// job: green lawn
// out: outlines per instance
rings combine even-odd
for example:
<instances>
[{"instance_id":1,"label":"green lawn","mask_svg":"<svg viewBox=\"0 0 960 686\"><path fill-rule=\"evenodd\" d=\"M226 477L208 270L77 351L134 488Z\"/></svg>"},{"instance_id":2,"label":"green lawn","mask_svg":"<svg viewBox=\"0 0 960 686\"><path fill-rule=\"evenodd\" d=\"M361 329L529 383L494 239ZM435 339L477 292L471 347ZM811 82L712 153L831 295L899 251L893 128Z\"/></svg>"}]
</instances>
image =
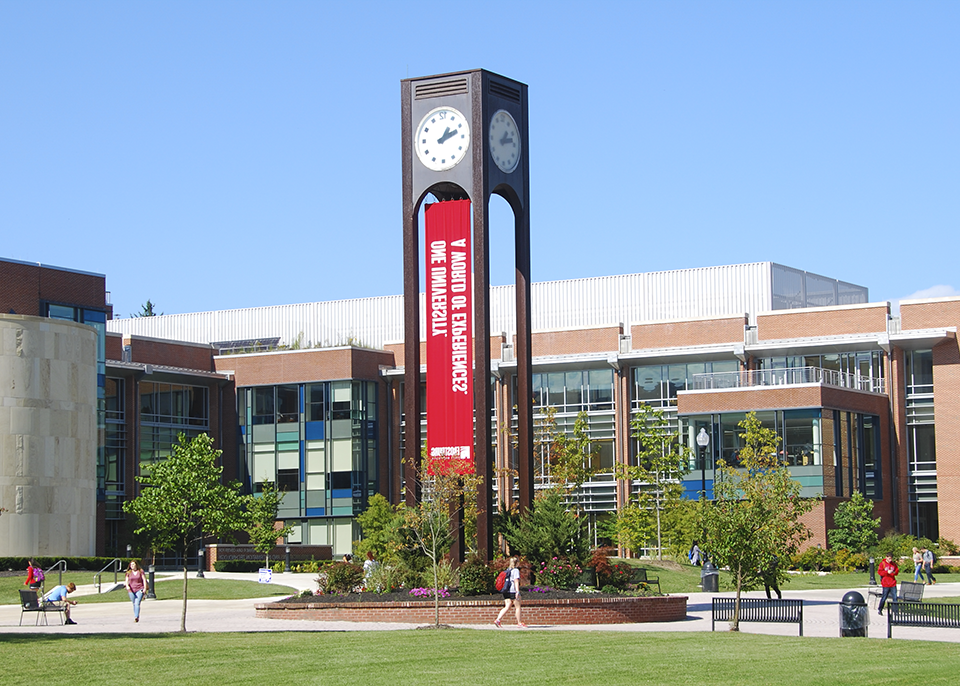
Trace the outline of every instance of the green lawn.
<instances>
[{"instance_id":1,"label":"green lawn","mask_svg":"<svg viewBox=\"0 0 960 686\"><path fill-rule=\"evenodd\" d=\"M192 575L188 579L188 599L203 599L226 600L294 595L298 591L290 587L274 584L261 584L256 581L224 579L199 579ZM182 577L157 580L155 592L159 600L182 598L183 581ZM14 584L9 577L0 579L0 604L20 604L17 589L23 588L23 578L13 578ZM83 603L120 602L130 602L129 597L124 589L94 595L70 596ZM64 575L64 583L71 581L78 583L77 579L82 576L89 585L92 574L74 572ZM56 579L48 580L46 588L49 592L56 583ZM104 584L105 589L113 586L112 574L108 584Z\"/></svg>"},{"instance_id":2,"label":"green lawn","mask_svg":"<svg viewBox=\"0 0 960 686\"><path fill-rule=\"evenodd\" d=\"M775 684L779 686L848 683L891 684L954 684L960 668L960 652L951 645L922 641L780 637L753 634L705 633L534 632L449 630L433 631L148 635L102 635L94 637L62 637L18 634L0 635L0 650L6 665L2 683L11 685L71 682L71 686L111 683L164 684L208 684L226 676L231 684L359 684L365 686L408 684L507 684L513 685L596 684Z\"/></svg>"},{"instance_id":3,"label":"green lawn","mask_svg":"<svg viewBox=\"0 0 960 686\"><path fill-rule=\"evenodd\" d=\"M686 564L681 566L679 570L659 567L655 561L630 559L623 561L648 570L648 576L659 576L661 588L665 594L689 593L700 591L699 585L701 568ZM867 586L869 582L869 575L863 572L831 573L823 576L809 572L799 575L790 573L788 581L780 588L784 590L803 590L857 588ZM720 592L732 591L731 577L727 572L720 570ZM938 582L960 582L960 574L936 574ZM913 581L912 567L909 574L902 572L898 577L900 581ZM875 578L879 584L879 575Z\"/></svg>"}]
</instances>

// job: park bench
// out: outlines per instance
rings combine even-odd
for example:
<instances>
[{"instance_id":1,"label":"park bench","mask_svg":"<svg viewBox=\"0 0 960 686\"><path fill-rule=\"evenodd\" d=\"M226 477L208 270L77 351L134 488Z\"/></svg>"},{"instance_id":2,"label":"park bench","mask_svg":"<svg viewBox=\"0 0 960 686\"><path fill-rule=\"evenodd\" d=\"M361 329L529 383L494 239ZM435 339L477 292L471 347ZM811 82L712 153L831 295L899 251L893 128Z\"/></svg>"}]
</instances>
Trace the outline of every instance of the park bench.
<instances>
[{"instance_id":1,"label":"park bench","mask_svg":"<svg viewBox=\"0 0 960 686\"><path fill-rule=\"evenodd\" d=\"M799 623L799 635L803 636L803 600L752 598L740 598L739 622L758 622ZM715 622L733 621L736 599L715 597L712 600L712 615L711 630L715 631Z\"/></svg>"},{"instance_id":2,"label":"park bench","mask_svg":"<svg viewBox=\"0 0 960 686\"><path fill-rule=\"evenodd\" d=\"M887 604L887 637L892 638L892 626L943 628L960 628L960 605L956 604L906 601L893 601Z\"/></svg>"},{"instance_id":3,"label":"park bench","mask_svg":"<svg viewBox=\"0 0 960 686\"><path fill-rule=\"evenodd\" d=\"M650 577L648 574L646 569L638 568L634 570L634 582L638 584L645 584L648 586L656 585L658 589L658 593L662 595L662 591L660 587L659 577Z\"/></svg>"},{"instance_id":4,"label":"park bench","mask_svg":"<svg viewBox=\"0 0 960 686\"><path fill-rule=\"evenodd\" d=\"M902 581L898 593L898 600L910 602L918 602L922 601L924 587L924 583ZM882 594L882 587L873 587L868 590L868 594L872 601L874 609L877 605L878 601Z\"/></svg>"},{"instance_id":5,"label":"park bench","mask_svg":"<svg viewBox=\"0 0 960 686\"><path fill-rule=\"evenodd\" d=\"M43 624L49 624L45 615L49 612L55 612L60 614L61 624L63 624L65 608L64 603L43 603L39 598L36 590L19 589L21 601L21 608L20 625L22 625L23 614L32 612L37 613L37 619L36 624L39 625L41 615L43 618Z\"/></svg>"}]
</instances>

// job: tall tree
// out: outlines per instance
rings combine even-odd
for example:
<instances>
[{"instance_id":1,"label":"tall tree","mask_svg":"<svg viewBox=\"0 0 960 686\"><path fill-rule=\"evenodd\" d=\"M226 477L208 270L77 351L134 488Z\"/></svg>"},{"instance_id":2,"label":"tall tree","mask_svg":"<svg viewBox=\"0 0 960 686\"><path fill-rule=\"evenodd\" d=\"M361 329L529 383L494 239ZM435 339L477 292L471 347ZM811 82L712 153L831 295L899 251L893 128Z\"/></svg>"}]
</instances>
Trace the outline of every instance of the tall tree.
<instances>
[{"instance_id":1,"label":"tall tree","mask_svg":"<svg viewBox=\"0 0 960 686\"><path fill-rule=\"evenodd\" d=\"M236 532L245 528L245 519L239 483L221 484L222 468L216 465L222 451L213 449L213 440L208 434L202 434L191 440L181 433L170 457L151 466L137 480L142 486L140 496L124 504L124 510L135 515L140 526L134 532L146 536L154 550L176 550L183 560L183 601L180 632L185 632L188 590L186 557L189 547L206 536L232 539Z\"/></svg>"},{"instance_id":2,"label":"tall tree","mask_svg":"<svg viewBox=\"0 0 960 686\"><path fill-rule=\"evenodd\" d=\"M849 500L838 505L834 515L835 528L828 531L828 539L831 547L844 548L854 552L862 552L878 544L878 536L877 532L881 523L881 518L873 518L873 503L865 498L859 491L855 491Z\"/></svg>"},{"instance_id":3,"label":"tall tree","mask_svg":"<svg viewBox=\"0 0 960 686\"><path fill-rule=\"evenodd\" d=\"M715 500L701 510L701 526L705 536L704 546L718 566L728 567L737 593L731 631L739 631L739 611L742 592L761 586L765 575L774 574L782 581L785 575L779 562L796 553L801 542L809 538L810 532L799 519L813 508L813 500L800 497L801 485L792 479L788 466L778 458L779 435L764 427L752 411L739 425L743 430L739 455L739 466L732 466L719 459L714 487Z\"/></svg>"},{"instance_id":4,"label":"tall tree","mask_svg":"<svg viewBox=\"0 0 960 686\"><path fill-rule=\"evenodd\" d=\"M145 304L143 304L140 313L132 313L131 317L137 318L144 317L151 317L161 315L164 313L155 311L155 305L148 299Z\"/></svg>"},{"instance_id":5,"label":"tall tree","mask_svg":"<svg viewBox=\"0 0 960 686\"><path fill-rule=\"evenodd\" d=\"M662 559L665 518L674 521L681 519L676 511L685 504L681 479L688 469L690 448L680 445L676 432L672 430L662 408L641 404L637 413L631 421L632 436L637 442L636 463L632 465L618 465L618 478L625 479L631 484L638 481L639 491L635 497L630 498L617 517L617 529L622 542L636 552L651 540L656 540L657 558Z\"/></svg>"},{"instance_id":6,"label":"tall tree","mask_svg":"<svg viewBox=\"0 0 960 686\"><path fill-rule=\"evenodd\" d=\"M265 555L265 566L269 568L269 553L276 545L278 539L288 536L295 528L291 525L278 526L277 519L279 507L284 494L278 490L274 482L263 482L261 494L251 494L246 500L247 532L255 551Z\"/></svg>"}]
</instances>

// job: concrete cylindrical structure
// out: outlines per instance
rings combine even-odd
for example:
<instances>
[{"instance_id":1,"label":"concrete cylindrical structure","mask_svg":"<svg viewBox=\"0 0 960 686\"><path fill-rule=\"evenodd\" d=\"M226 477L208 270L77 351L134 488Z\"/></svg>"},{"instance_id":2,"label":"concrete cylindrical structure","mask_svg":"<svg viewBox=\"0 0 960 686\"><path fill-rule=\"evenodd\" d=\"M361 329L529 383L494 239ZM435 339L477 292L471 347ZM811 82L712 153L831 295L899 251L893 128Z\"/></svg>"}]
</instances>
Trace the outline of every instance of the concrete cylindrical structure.
<instances>
[{"instance_id":1,"label":"concrete cylindrical structure","mask_svg":"<svg viewBox=\"0 0 960 686\"><path fill-rule=\"evenodd\" d=\"M0 404L0 506L7 510L0 515L0 556L93 556L96 550L97 420L97 333L93 328L72 322L28 316L0 314L0 386L3 395Z\"/></svg>"}]
</instances>

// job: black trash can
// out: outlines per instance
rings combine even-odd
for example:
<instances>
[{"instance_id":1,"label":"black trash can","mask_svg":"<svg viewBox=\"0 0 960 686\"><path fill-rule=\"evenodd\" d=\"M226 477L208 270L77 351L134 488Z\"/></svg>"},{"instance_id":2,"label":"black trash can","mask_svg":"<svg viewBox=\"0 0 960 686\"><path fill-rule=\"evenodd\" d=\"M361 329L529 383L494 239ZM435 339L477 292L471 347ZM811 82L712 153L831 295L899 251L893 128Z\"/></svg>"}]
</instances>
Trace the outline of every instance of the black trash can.
<instances>
[{"instance_id":1,"label":"black trash can","mask_svg":"<svg viewBox=\"0 0 960 686\"><path fill-rule=\"evenodd\" d=\"M844 595L840 604L840 637L867 637L869 624L867 603L861 594L855 591L850 591Z\"/></svg>"},{"instance_id":2,"label":"black trash can","mask_svg":"<svg viewBox=\"0 0 960 686\"><path fill-rule=\"evenodd\" d=\"M701 587L703 592L715 593L719 593L719 572L712 562L708 561L703 564L701 571Z\"/></svg>"}]
</instances>

